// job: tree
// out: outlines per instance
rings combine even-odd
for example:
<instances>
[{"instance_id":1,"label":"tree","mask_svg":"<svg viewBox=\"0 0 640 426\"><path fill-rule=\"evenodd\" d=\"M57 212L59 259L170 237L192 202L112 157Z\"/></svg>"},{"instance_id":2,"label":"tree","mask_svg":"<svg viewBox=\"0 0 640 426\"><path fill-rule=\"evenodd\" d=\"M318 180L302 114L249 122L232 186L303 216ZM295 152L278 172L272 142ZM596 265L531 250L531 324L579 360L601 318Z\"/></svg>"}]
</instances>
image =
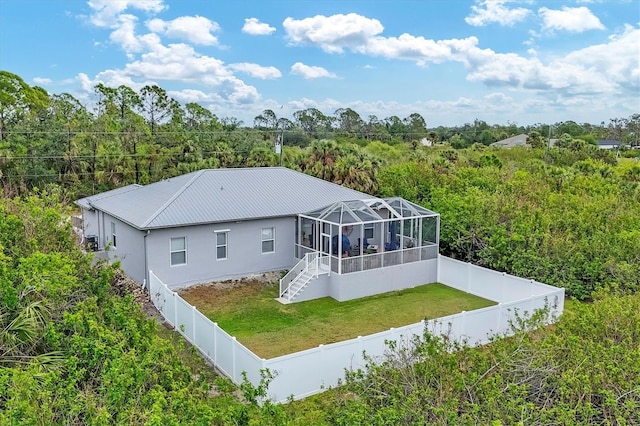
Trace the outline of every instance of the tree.
<instances>
[{"instance_id":1,"label":"tree","mask_svg":"<svg viewBox=\"0 0 640 426\"><path fill-rule=\"evenodd\" d=\"M426 122L420 114L416 113L412 113L412 114L405 118L403 121L407 129L408 134L408 138L412 140L419 140L425 137L427 133Z\"/></svg>"},{"instance_id":2,"label":"tree","mask_svg":"<svg viewBox=\"0 0 640 426\"><path fill-rule=\"evenodd\" d=\"M359 134L364 124L359 114L355 111L350 108L339 108L334 112L335 120L337 124L339 130L343 133L348 135L352 135Z\"/></svg>"},{"instance_id":3,"label":"tree","mask_svg":"<svg viewBox=\"0 0 640 426\"><path fill-rule=\"evenodd\" d=\"M151 86L147 85L140 90L140 102L139 107L151 130L151 136L155 135L157 126L171 118L175 110L175 105L177 102L168 96L165 90L156 85Z\"/></svg>"},{"instance_id":4,"label":"tree","mask_svg":"<svg viewBox=\"0 0 640 426\"><path fill-rule=\"evenodd\" d=\"M540 132L533 130L535 131L531 131L528 135L527 142L531 147L536 148L543 148L547 146L548 142L540 133Z\"/></svg>"},{"instance_id":5,"label":"tree","mask_svg":"<svg viewBox=\"0 0 640 426\"><path fill-rule=\"evenodd\" d=\"M331 131L332 120L316 108L309 108L304 110L296 111L293 115L296 125L300 127L311 137L317 138L327 134Z\"/></svg>"},{"instance_id":6,"label":"tree","mask_svg":"<svg viewBox=\"0 0 640 426\"><path fill-rule=\"evenodd\" d=\"M6 139L6 134L9 126L18 123L30 114L36 115L45 111L48 104L49 97L46 91L42 88L29 86L22 78L15 74L5 71L0 70L0 141Z\"/></svg>"}]
</instances>

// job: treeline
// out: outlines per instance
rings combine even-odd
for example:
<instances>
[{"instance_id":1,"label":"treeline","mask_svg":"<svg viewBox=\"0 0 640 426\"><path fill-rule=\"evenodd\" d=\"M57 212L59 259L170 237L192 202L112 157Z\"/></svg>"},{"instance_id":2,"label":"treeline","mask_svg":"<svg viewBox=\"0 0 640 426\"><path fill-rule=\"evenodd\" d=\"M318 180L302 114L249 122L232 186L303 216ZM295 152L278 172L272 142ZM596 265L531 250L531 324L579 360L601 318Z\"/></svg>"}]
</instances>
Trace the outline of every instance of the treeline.
<instances>
[{"instance_id":1,"label":"treeline","mask_svg":"<svg viewBox=\"0 0 640 426\"><path fill-rule=\"evenodd\" d=\"M15 194L50 183L59 183L75 191L74 196L91 194L129 183L144 184L202 168L284 165L317 175L322 173L313 162L317 158L333 159L321 141L333 140L350 155L342 158L342 169L353 169L364 163L363 170L357 170L358 178L347 178L344 172L337 171L336 182L359 181L387 159L374 156L363 157L362 151L345 146L350 142L363 146L375 140L389 146L403 145L409 153L418 151L423 144L447 144L455 148L464 148L475 144L488 145L498 140L523 133L530 135L531 146L547 146L549 137L591 145L598 139L616 139L633 146L640 144L640 113L597 125L568 122L522 126L515 125L490 125L480 120L454 127L428 127L425 118L416 112L404 118L396 116L363 118L351 108L340 108L328 115L313 107L297 111L290 118L280 117L272 110L265 110L248 125L233 117L220 118L198 103L179 104L160 86L146 86L138 91L126 86L110 87L99 84L94 87L94 109L89 109L70 94L50 94L41 88L29 85L17 75L0 70L0 180L5 194ZM375 181L352 184L361 190L375 192ZM281 142L285 145L283 157L275 153L274 145Z\"/></svg>"},{"instance_id":2,"label":"treeline","mask_svg":"<svg viewBox=\"0 0 640 426\"><path fill-rule=\"evenodd\" d=\"M435 154L427 161L404 162L383 168L378 175L381 195L399 195L441 213L441 252L463 260L565 288L570 296L588 300L596 290L607 287L628 293L636 293L640 288L640 162L632 159L617 160L602 150L594 151L598 158L589 155L590 151L555 148L549 151L523 148L497 150L478 147L470 150L459 151L447 150Z\"/></svg>"}]
</instances>

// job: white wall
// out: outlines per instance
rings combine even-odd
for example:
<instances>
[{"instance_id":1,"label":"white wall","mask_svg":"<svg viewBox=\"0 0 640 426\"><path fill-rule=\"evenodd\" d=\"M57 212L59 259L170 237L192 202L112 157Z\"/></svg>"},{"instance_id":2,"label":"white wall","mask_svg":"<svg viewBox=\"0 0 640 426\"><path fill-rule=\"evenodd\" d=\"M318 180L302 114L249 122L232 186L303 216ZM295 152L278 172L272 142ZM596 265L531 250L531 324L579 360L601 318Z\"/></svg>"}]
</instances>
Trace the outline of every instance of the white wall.
<instances>
[{"instance_id":1,"label":"white wall","mask_svg":"<svg viewBox=\"0 0 640 426\"><path fill-rule=\"evenodd\" d=\"M293 217L289 218L277 218L218 224L197 225L193 226L151 230L147 238L147 250L148 268L156 273L170 287L181 287L194 284L239 277L271 271L287 270L294 264L295 222ZM187 237L187 265L170 266L170 238ZM261 249L261 229L275 226L275 252L262 254ZM216 238L215 231L228 230L227 260L216 260Z\"/></svg>"}]
</instances>

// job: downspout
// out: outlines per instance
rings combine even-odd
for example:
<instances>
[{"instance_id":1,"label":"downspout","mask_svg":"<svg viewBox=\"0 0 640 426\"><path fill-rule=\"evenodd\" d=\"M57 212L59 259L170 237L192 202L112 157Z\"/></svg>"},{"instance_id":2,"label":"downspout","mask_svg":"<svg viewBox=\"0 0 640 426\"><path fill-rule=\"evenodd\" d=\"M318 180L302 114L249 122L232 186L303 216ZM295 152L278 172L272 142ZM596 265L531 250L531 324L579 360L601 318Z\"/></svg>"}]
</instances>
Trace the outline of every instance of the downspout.
<instances>
[{"instance_id":1,"label":"downspout","mask_svg":"<svg viewBox=\"0 0 640 426\"><path fill-rule=\"evenodd\" d=\"M144 275L145 279L144 277L143 287L148 290L149 288L148 282L149 284L148 265L147 244L147 238L150 233L150 230L147 230L146 234L143 236L144 246L144 269L145 267Z\"/></svg>"}]
</instances>

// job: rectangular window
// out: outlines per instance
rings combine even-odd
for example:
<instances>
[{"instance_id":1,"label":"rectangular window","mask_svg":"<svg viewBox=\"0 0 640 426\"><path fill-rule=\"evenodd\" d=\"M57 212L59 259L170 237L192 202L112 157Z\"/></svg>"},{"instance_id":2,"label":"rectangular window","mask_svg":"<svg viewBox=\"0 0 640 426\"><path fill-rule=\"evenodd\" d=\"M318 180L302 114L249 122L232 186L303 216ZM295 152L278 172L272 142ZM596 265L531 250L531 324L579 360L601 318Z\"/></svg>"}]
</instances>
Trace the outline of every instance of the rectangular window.
<instances>
[{"instance_id":1,"label":"rectangular window","mask_svg":"<svg viewBox=\"0 0 640 426\"><path fill-rule=\"evenodd\" d=\"M116 241L117 241L116 234L116 224L113 222L111 222L111 240L112 246L115 248L117 246Z\"/></svg>"},{"instance_id":2,"label":"rectangular window","mask_svg":"<svg viewBox=\"0 0 640 426\"><path fill-rule=\"evenodd\" d=\"M228 232L224 231L215 231L216 235L216 260L222 260L227 259Z\"/></svg>"},{"instance_id":3,"label":"rectangular window","mask_svg":"<svg viewBox=\"0 0 640 426\"><path fill-rule=\"evenodd\" d=\"M186 237L180 237L176 238L170 238L170 262L171 266L182 265L187 264L186 241Z\"/></svg>"},{"instance_id":4,"label":"rectangular window","mask_svg":"<svg viewBox=\"0 0 640 426\"><path fill-rule=\"evenodd\" d=\"M271 253L275 251L275 228L271 227L269 228L262 228L261 237L262 253Z\"/></svg>"},{"instance_id":5,"label":"rectangular window","mask_svg":"<svg viewBox=\"0 0 640 426\"><path fill-rule=\"evenodd\" d=\"M374 225L372 224L366 224L364 228L364 238L367 239L373 239L374 235Z\"/></svg>"}]
</instances>

